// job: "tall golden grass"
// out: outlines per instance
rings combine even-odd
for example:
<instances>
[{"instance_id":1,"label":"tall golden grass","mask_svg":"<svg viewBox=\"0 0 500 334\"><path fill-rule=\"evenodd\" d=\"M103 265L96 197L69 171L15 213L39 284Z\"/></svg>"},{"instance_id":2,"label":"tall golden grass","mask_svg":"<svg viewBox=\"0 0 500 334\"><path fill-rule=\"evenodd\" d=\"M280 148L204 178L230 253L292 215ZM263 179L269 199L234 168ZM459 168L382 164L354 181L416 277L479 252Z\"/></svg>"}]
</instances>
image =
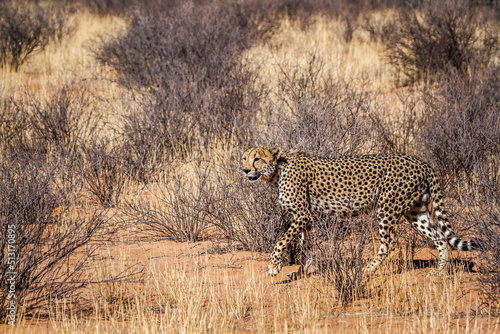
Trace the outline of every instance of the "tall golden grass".
<instances>
[{"instance_id":1,"label":"tall golden grass","mask_svg":"<svg viewBox=\"0 0 500 334\"><path fill-rule=\"evenodd\" d=\"M308 56L314 54L324 62L327 69L340 78L349 83L360 85L366 85L367 81L370 88L380 92L386 92L393 89L393 70L384 60L383 45L376 41L371 41L366 31L360 28L354 30L352 40L346 41L345 37L347 26L345 22L323 16L319 16L314 19L314 24L303 27L298 22L286 17L280 22L280 26L267 43L253 47L247 52L248 56L262 66L263 75L277 86L279 73L281 64L288 62L301 66L307 65ZM381 17L393 15L391 11L372 13L373 19L381 20Z\"/></svg>"}]
</instances>

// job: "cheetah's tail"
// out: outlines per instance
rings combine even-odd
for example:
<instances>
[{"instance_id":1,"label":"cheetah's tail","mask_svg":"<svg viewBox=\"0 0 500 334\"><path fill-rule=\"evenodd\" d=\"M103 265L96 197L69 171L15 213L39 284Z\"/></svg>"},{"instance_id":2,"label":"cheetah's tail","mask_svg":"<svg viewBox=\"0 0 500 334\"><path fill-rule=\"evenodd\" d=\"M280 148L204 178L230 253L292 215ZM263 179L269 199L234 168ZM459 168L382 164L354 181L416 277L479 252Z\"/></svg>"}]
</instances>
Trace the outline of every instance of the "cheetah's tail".
<instances>
[{"instance_id":1,"label":"cheetah's tail","mask_svg":"<svg viewBox=\"0 0 500 334\"><path fill-rule=\"evenodd\" d=\"M461 240L454 232L448 220L443 204L443 199L438 179L433 170L430 169L429 179L428 177L429 190L435 214L440 228L449 244L461 251L483 250L482 244L484 243L479 240Z\"/></svg>"}]
</instances>

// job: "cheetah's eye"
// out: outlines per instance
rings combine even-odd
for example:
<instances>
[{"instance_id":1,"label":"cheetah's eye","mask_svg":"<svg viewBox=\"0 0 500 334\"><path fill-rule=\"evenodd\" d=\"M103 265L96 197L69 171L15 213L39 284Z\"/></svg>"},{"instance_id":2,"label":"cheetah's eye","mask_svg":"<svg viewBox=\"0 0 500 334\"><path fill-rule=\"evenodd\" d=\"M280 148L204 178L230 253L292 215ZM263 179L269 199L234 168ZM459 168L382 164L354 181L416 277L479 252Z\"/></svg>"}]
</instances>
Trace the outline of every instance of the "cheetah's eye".
<instances>
[{"instance_id":1,"label":"cheetah's eye","mask_svg":"<svg viewBox=\"0 0 500 334\"><path fill-rule=\"evenodd\" d=\"M256 162L260 160L260 158L256 157L255 159L254 157L254 162Z\"/></svg>"}]
</instances>

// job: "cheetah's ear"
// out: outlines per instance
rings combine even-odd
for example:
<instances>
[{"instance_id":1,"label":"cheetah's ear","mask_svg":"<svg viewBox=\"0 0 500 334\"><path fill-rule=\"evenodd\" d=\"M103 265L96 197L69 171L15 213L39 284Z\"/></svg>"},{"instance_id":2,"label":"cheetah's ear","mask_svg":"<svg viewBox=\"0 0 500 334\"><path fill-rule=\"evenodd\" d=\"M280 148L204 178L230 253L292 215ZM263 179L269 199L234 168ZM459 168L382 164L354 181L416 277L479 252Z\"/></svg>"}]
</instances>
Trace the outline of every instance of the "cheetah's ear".
<instances>
[{"instance_id":1,"label":"cheetah's ear","mask_svg":"<svg viewBox=\"0 0 500 334\"><path fill-rule=\"evenodd\" d=\"M280 149L276 147L275 148L271 148L270 151L270 152L276 160L279 158L280 154Z\"/></svg>"}]
</instances>

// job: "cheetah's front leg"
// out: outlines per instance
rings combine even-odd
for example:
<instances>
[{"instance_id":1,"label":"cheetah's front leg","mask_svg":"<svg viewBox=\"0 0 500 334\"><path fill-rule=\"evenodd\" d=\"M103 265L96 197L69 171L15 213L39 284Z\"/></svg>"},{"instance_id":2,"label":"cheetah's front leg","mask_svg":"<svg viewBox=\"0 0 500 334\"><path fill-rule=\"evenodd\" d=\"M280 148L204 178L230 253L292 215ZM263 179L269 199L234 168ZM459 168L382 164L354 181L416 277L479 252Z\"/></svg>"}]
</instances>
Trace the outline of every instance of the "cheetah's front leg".
<instances>
[{"instance_id":1,"label":"cheetah's front leg","mask_svg":"<svg viewBox=\"0 0 500 334\"><path fill-rule=\"evenodd\" d=\"M309 211L304 210L304 212L298 212L293 214L294 218L290 226L285 234L282 239L278 242L273 251L270 257L269 274L273 276L277 275L280 271L282 267L282 260L283 254L286 249L292 240L302 231L308 226L312 223L312 219L311 215Z\"/></svg>"},{"instance_id":2,"label":"cheetah's front leg","mask_svg":"<svg viewBox=\"0 0 500 334\"><path fill-rule=\"evenodd\" d=\"M309 239L310 239L310 226L307 226L300 234L300 242L301 254L300 265L297 271L291 272L287 276L292 280L296 280L305 277L307 277L308 273L308 269L313 262L310 256L311 243Z\"/></svg>"}]
</instances>

